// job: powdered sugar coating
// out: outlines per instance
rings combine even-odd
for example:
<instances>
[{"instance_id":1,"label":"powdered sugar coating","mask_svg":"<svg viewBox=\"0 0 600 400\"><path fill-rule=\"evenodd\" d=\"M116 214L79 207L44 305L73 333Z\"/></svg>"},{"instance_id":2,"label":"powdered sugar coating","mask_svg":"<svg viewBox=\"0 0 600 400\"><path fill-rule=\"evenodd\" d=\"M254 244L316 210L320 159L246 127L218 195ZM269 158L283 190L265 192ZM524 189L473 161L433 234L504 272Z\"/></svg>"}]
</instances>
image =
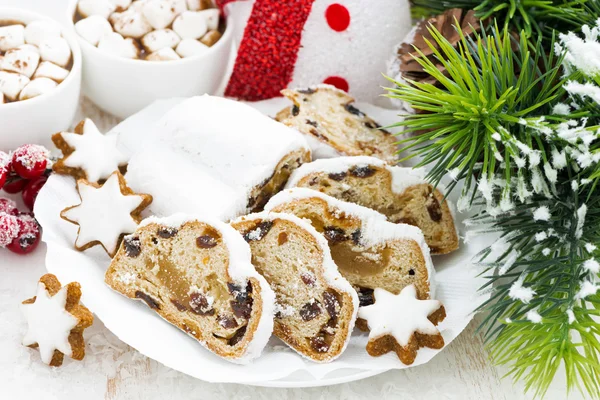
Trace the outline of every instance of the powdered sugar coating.
<instances>
[{"instance_id":1,"label":"powdered sugar coating","mask_svg":"<svg viewBox=\"0 0 600 400\"><path fill-rule=\"evenodd\" d=\"M72 349L68 340L71 330L76 327L79 322L77 318L69 313L65 308L67 297L67 287L63 287L53 296L50 295L44 284L39 282L35 302L31 304L23 304L22 309L27 321L28 329L22 341L23 345L28 346L38 344L42 361L49 365L56 349L70 358L72 354Z\"/></svg>"},{"instance_id":2,"label":"powdered sugar coating","mask_svg":"<svg viewBox=\"0 0 600 400\"><path fill-rule=\"evenodd\" d=\"M375 303L361 308L358 313L358 317L366 320L370 330L369 339L376 339L386 335L392 335L401 346L407 346L414 333L419 333L427 335L435 335L439 334L437 327L427 317L443 306L439 300L418 300L415 285L408 285L397 296L381 288L374 289Z\"/></svg>"},{"instance_id":3,"label":"powdered sugar coating","mask_svg":"<svg viewBox=\"0 0 600 400\"><path fill-rule=\"evenodd\" d=\"M391 166L384 161L374 157L364 156L349 156L317 160L303 165L294 171L287 184L288 188L296 186L301 179L309 174L317 172L332 173L340 173L345 172L354 167L360 167L371 166L388 169L392 177L392 191L397 194L402 194L408 188L418 184L427 183L425 179L426 173L425 168L409 168L405 167Z\"/></svg>"},{"instance_id":4,"label":"powdered sugar coating","mask_svg":"<svg viewBox=\"0 0 600 400\"><path fill-rule=\"evenodd\" d=\"M180 228L185 222L198 221L209 225L220 233L223 241L229 253L228 273L234 282L245 289L248 278L254 278L259 282L262 302L262 313L252 339L243 356L237 359L230 359L230 361L241 364L246 364L259 356L270 338L273 328L275 300L275 294L266 281L256 270L251 262L251 252L250 247L241 234L231 226L212 217L193 215L178 213L165 218L151 217L145 219L140 223L139 228L153 223L175 228Z\"/></svg>"},{"instance_id":5,"label":"powdered sugar coating","mask_svg":"<svg viewBox=\"0 0 600 400\"><path fill-rule=\"evenodd\" d=\"M19 234L19 225L18 220L16 216L5 213L0 213L0 247L5 247L9 245Z\"/></svg>"},{"instance_id":6,"label":"powdered sugar coating","mask_svg":"<svg viewBox=\"0 0 600 400\"><path fill-rule=\"evenodd\" d=\"M372 246L384 243L390 240L401 239L401 238L413 240L418 244L422 252L428 274L428 280L430 288L430 296L433 298L435 294L435 271L428 246L421 230L417 227L405 224L398 224L389 222L383 214L369 208L352 203L342 201L315 190L304 188L292 188L283 191L272 197L265 207L265 211L270 211L278 206L302 199L316 198L325 200L334 214L341 213L355 217L361 221L361 243L365 246Z\"/></svg>"},{"instance_id":7,"label":"powdered sugar coating","mask_svg":"<svg viewBox=\"0 0 600 400\"><path fill-rule=\"evenodd\" d=\"M328 285L350 296L352 300L353 308L352 316L349 322L348 333L347 337L342 349L337 356L321 361L322 362L329 362L340 356L347 346L350 340L352 330L354 326L358 310L359 304L358 296L356 292L347 280L340 274L337 266L333 261L327 240L312 226L308 220L301 219L291 214L266 212L256 213L240 217L233 222L260 220L261 221L273 221L279 219L289 221L298 226L314 237L314 238L322 252L323 258L323 268L322 273ZM310 358L311 361L316 361Z\"/></svg>"},{"instance_id":8,"label":"powdered sugar coating","mask_svg":"<svg viewBox=\"0 0 600 400\"><path fill-rule=\"evenodd\" d=\"M144 197L137 195L124 195L121 191L118 175L113 173L99 189L83 181L78 181L77 186L82 202L77 206L64 210L60 215L79 226L79 230L75 244L79 248L98 240L109 254L114 254L117 248L120 235L134 232L138 224L130 214L144 202Z\"/></svg>"},{"instance_id":9,"label":"powdered sugar coating","mask_svg":"<svg viewBox=\"0 0 600 400\"><path fill-rule=\"evenodd\" d=\"M68 145L74 149L73 153L64 159L64 165L73 168L81 168L86 174L87 181L96 182L102 179L106 179L121 166L126 164L128 159L117 147L118 136L114 135L103 135L98 129L91 119L86 119L83 126L83 134L64 132L61 135Z\"/></svg>"},{"instance_id":10,"label":"powdered sugar coating","mask_svg":"<svg viewBox=\"0 0 600 400\"><path fill-rule=\"evenodd\" d=\"M248 105L219 97L205 95L187 99L176 105L157 123L149 136L152 143L138 151L128 166L128 181L135 187L157 195L164 192L164 182L147 175L145 171L157 169L155 158L149 157L144 153L161 154L169 161L162 164L177 171L182 171L183 175L173 174L167 184L185 190L177 190L177 202L192 205L186 212L214 213L224 220L231 219L248 212L248 200L254 188L270 178L279 162L288 154L299 151L310 152L307 143L299 133L271 119ZM182 210L166 202L153 204L153 211L161 215L168 215Z\"/></svg>"}]
</instances>

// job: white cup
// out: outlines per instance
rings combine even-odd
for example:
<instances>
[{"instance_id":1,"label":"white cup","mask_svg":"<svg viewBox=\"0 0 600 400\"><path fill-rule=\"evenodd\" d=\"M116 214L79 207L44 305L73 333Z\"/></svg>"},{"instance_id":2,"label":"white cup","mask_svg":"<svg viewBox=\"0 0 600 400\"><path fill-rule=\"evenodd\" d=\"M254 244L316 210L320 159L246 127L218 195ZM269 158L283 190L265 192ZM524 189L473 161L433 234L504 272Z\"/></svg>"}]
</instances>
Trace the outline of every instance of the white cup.
<instances>
[{"instance_id":1,"label":"white cup","mask_svg":"<svg viewBox=\"0 0 600 400\"><path fill-rule=\"evenodd\" d=\"M51 134L68 129L72 122L78 106L81 84L81 73L82 63L80 50L76 36L70 29L63 29L62 34L70 46L73 60L70 72L66 79L54 89L47 93L31 99L3 104L0 104L0 150L7 151L13 150L18 146L29 143L51 146ZM0 7L0 21L12 21L26 23L38 20L50 20L59 25L59 23L40 14L22 9Z\"/></svg>"},{"instance_id":2,"label":"white cup","mask_svg":"<svg viewBox=\"0 0 600 400\"><path fill-rule=\"evenodd\" d=\"M199 55L172 61L152 61L122 58L102 51L78 36L83 58L83 94L105 111L121 118L126 118L159 99L178 97L188 97L207 93L214 94L219 88L226 72L231 52L233 27L227 25L224 34L206 53ZM71 0L67 15L74 33L74 23L73 19L78 0Z\"/></svg>"}]
</instances>

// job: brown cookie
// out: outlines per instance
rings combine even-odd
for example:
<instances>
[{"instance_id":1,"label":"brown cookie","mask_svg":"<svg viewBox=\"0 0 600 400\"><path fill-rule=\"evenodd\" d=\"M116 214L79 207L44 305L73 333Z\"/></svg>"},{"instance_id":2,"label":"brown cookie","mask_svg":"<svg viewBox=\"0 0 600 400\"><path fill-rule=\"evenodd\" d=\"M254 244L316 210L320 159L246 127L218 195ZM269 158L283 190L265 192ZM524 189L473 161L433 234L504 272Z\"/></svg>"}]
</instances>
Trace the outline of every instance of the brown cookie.
<instances>
[{"instance_id":1,"label":"brown cookie","mask_svg":"<svg viewBox=\"0 0 600 400\"><path fill-rule=\"evenodd\" d=\"M369 340L365 350L372 356L380 356L393 350L404 364L409 365L414 362L419 348L426 347L434 349L441 349L444 345L444 340L436 326L444 319L446 315L444 306L438 300L418 300L415 286L411 285L403 289L398 296L381 289L374 289L375 304L359 308L357 326L362 329L370 328Z\"/></svg>"},{"instance_id":2,"label":"brown cookie","mask_svg":"<svg viewBox=\"0 0 600 400\"><path fill-rule=\"evenodd\" d=\"M72 176L76 179L85 179L91 182L103 182L116 169L125 174L128 158L117 149L117 135L102 135L92 120L86 119L78 124L73 133L67 132L56 133L51 137L54 144L64 155L53 164L53 171L59 174Z\"/></svg>"},{"instance_id":3,"label":"brown cookie","mask_svg":"<svg viewBox=\"0 0 600 400\"><path fill-rule=\"evenodd\" d=\"M61 218L79 226L75 247L79 251L85 250L95 245L101 245L112 259L116 253L122 239L125 235L134 232L142 218L141 213L152 201L152 196L147 194L138 194L128 187L125 179L119 171L114 171L103 184L91 183L84 179L77 180L77 188L81 200L80 204L66 208L61 213Z\"/></svg>"},{"instance_id":4,"label":"brown cookie","mask_svg":"<svg viewBox=\"0 0 600 400\"><path fill-rule=\"evenodd\" d=\"M39 348L42 361L51 366L61 366L65 355L77 360L83 360L85 353L85 345L83 337L83 330L93 324L93 315L86 307L80 304L81 288L79 283L73 282L63 287L57 278L51 274L46 274L40 278L37 293L35 297L23 301L23 311L27 319L28 329L23 341L23 345L33 348Z\"/></svg>"}]
</instances>

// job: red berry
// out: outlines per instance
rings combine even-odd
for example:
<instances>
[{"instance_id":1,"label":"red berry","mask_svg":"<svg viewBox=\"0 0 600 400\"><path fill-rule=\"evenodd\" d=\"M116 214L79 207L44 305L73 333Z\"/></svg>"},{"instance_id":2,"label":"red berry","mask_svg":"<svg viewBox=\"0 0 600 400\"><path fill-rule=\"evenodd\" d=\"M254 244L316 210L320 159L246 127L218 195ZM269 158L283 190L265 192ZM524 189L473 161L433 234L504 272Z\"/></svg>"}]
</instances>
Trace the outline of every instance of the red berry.
<instances>
[{"instance_id":1,"label":"red berry","mask_svg":"<svg viewBox=\"0 0 600 400\"><path fill-rule=\"evenodd\" d=\"M11 215L16 215L18 214L18 210L16 202L10 199L4 198L0 198L0 213L5 213Z\"/></svg>"},{"instance_id":2,"label":"red berry","mask_svg":"<svg viewBox=\"0 0 600 400\"><path fill-rule=\"evenodd\" d=\"M26 254L32 252L39 244L41 237L41 229L35 218L31 214L23 213L16 217L18 222L19 230L17 235L7 247L11 251L18 254Z\"/></svg>"},{"instance_id":3,"label":"red berry","mask_svg":"<svg viewBox=\"0 0 600 400\"><path fill-rule=\"evenodd\" d=\"M26 184L28 183L28 180L23 179L18 176L14 174L10 174L7 180L2 189L7 193L13 194L21 192Z\"/></svg>"},{"instance_id":4,"label":"red berry","mask_svg":"<svg viewBox=\"0 0 600 400\"><path fill-rule=\"evenodd\" d=\"M39 192L46 182L48 178L46 176L42 176L34 180L28 182L22 191L22 197L25 204L30 210L33 210L34 204Z\"/></svg>"},{"instance_id":5,"label":"red berry","mask_svg":"<svg viewBox=\"0 0 600 400\"><path fill-rule=\"evenodd\" d=\"M11 162L11 157L6 153L2 151L0 151L0 188L1 190L7 179L10 172Z\"/></svg>"},{"instance_id":6,"label":"red berry","mask_svg":"<svg viewBox=\"0 0 600 400\"><path fill-rule=\"evenodd\" d=\"M12 168L19 176L25 179L31 179L39 177L45 172L49 157L49 152L44 146L29 144L21 146L14 151L12 158Z\"/></svg>"},{"instance_id":7,"label":"red berry","mask_svg":"<svg viewBox=\"0 0 600 400\"><path fill-rule=\"evenodd\" d=\"M11 244L11 243L18 235L20 230L20 226L18 220L16 216L4 213L0 213L0 247L5 247Z\"/></svg>"}]
</instances>

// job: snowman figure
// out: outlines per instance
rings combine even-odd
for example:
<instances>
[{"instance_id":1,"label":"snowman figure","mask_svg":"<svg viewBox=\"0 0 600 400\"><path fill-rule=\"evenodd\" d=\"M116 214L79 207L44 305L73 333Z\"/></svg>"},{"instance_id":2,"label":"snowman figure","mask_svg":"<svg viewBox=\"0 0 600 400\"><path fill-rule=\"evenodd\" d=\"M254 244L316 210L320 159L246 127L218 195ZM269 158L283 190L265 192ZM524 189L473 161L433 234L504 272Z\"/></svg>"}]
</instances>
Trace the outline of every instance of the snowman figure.
<instances>
[{"instance_id":1,"label":"snowman figure","mask_svg":"<svg viewBox=\"0 0 600 400\"><path fill-rule=\"evenodd\" d=\"M303 87L323 83L330 84L348 92L360 100L374 102L383 92L382 86L387 82L382 75L387 69L387 62L398 43L402 41L411 28L410 8L407 0L220 0L219 5L236 31L236 42L238 51L232 73L225 90L225 95L242 100L257 101L280 96L280 91L287 87Z\"/></svg>"}]
</instances>

